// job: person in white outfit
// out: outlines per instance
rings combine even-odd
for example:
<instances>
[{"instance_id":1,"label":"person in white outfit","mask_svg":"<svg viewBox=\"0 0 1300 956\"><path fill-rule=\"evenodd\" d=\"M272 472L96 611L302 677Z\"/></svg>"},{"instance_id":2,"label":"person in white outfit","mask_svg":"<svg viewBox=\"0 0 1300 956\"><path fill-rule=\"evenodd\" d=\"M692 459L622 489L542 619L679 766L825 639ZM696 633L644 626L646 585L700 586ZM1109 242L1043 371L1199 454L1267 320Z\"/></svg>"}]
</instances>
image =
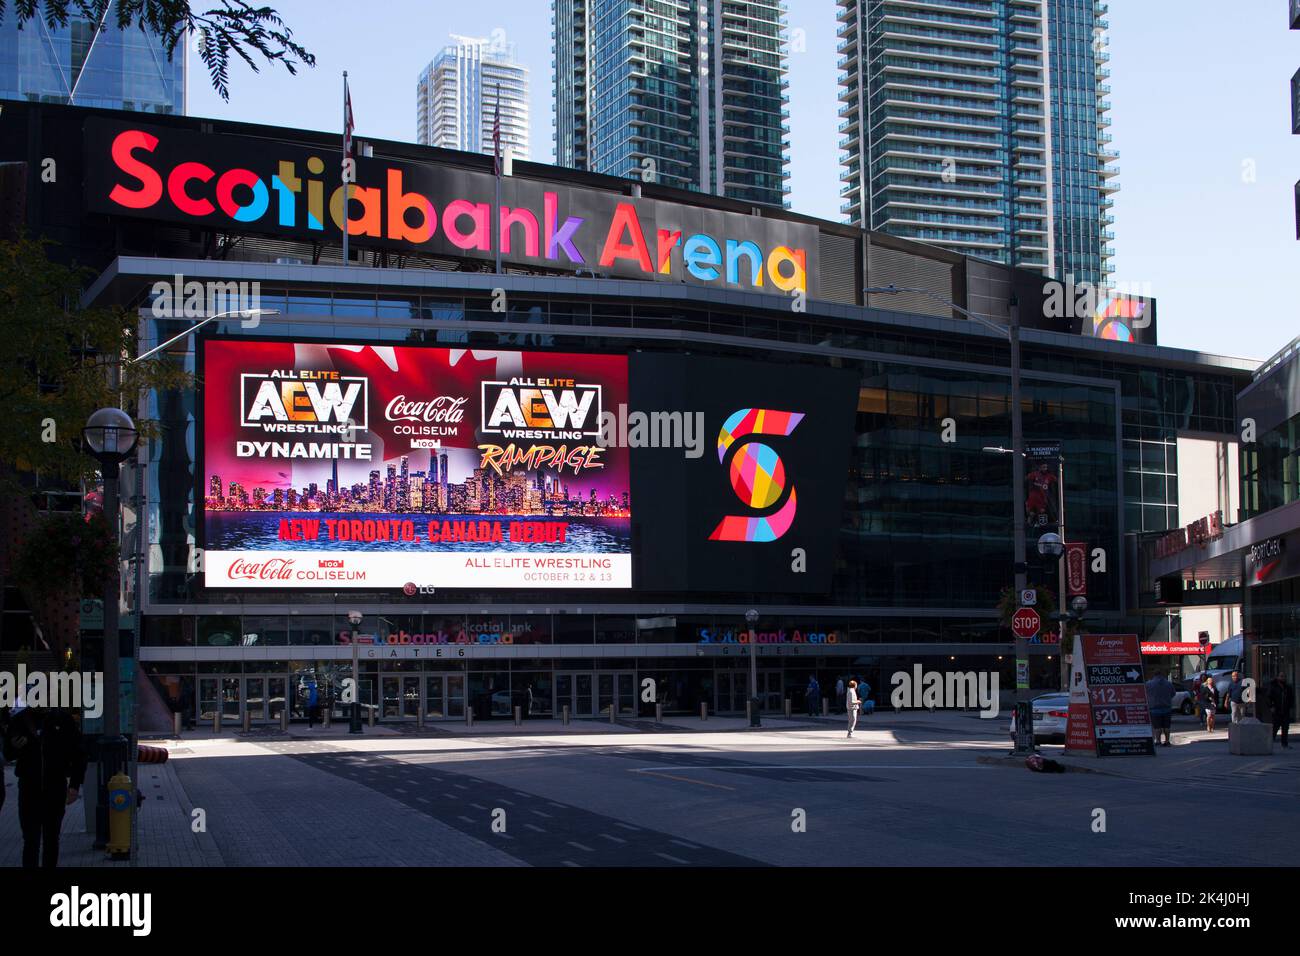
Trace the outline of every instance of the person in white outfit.
<instances>
[{"instance_id":1,"label":"person in white outfit","mask_svg":"<svg viewBox=\"0 0 1300 956\"><path fill-rule=\"evenodd\" d=\"M857 680L850 680L848 687L847 694L846 708L848 717L848 730L847 737L851 738L854 730L856 726L860 704L857 692Z\"/></svg>"}]
</instances>

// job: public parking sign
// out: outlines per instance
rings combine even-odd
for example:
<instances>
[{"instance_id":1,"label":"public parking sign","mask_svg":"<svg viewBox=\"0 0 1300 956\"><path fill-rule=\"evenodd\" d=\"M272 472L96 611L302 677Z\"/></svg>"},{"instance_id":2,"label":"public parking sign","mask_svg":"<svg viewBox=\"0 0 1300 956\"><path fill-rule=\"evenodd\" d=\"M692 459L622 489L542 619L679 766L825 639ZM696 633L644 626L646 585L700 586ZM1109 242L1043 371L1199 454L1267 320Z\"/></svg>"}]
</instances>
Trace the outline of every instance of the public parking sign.
<instances>
[{"instance_id":1,"label":"public parking sign","mask_svg":"<svg viewBox=\"0 0 1300 956\"><path fill-rule=\"evenodd\" d=\"M1019 608L1012 619L1012 630L1015 637L1025 639L1031 639L1038 634L1041 624L1041 618L1038 612L1032 608Z\"/></svg>"},{"instance_id":2,"label":"public parking sign","mask_svg":"<svg viewBox=\"0 0 1300 956\"><path fill-rule=\"evenodd\" d=\"M1093 754L1097 756L1128 755L1154 755L1152 723L1144 684L1140 642L1136 635L1084 635L1079 638L1071 679L1071 692L1067 730L1066 752Z\"/></svg>"}]
</instances>

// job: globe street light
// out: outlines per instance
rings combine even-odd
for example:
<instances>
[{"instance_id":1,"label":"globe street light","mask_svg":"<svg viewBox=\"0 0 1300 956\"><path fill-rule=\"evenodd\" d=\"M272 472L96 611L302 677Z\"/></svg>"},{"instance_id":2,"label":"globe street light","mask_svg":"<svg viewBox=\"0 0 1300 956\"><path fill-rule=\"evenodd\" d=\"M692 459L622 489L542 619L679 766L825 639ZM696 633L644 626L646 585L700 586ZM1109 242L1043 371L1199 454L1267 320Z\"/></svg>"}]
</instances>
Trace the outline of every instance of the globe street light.
<instances>
[{"instance_id":1,"label":"globe street light","mask_svg":"<svg viewBox=\"0 0 1300 956\"><path fill-rule=\"evenodd\" d=\"M103 584L103 642L102 661L104 696L101 733L97 755L98 778L96 791L96 848L106 847L108 836L108 781L126 766L129 756L129 742L122 734L119 700L120 688L120 633L119 628L120 556L111 563ZM118 408L102 408L91 414L82 432L86 446L99 463L104 486L103 513L110 535L119 542L119 473L121 465L136 447L139 435L130 416Z\"/></svg>"}]
</instances>

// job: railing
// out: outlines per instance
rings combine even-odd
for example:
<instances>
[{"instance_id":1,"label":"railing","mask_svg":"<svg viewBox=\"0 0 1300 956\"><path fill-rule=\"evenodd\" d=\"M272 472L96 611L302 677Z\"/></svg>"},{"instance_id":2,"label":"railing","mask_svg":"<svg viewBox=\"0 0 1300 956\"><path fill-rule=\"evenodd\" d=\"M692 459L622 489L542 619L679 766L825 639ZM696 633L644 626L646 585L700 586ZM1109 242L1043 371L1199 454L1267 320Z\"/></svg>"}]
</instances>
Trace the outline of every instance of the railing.
<instances>
[{"instance_id":1,"label":"railing","mask_svg":"<svg viewBox=\"0 0 1300 956\"><path fill-rule=\"evenodd\" d=\"M1300 336L1297 336L1260 366L1252 375L1253 380L1258 381L1279 365L1286 361L1293 355L1300 353Z\"/></svg>"}]
</instances>

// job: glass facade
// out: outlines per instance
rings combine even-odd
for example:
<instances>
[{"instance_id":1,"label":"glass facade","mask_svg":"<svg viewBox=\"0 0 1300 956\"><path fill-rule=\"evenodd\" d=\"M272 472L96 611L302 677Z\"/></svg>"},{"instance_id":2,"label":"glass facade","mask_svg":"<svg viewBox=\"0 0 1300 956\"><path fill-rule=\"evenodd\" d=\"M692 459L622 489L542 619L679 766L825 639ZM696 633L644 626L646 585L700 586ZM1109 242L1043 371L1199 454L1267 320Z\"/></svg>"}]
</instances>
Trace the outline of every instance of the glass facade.
<instances>
[{"instance_id":1,"label":"glass facade","mask_svg":"<svg viewBox=\"0 0 1300 956\"><path fill-rule=\"evenodd\" d=\"M40 12L20 26L12 11L0 23L0 98L170 114L185 114L185 48L179 42L172 58L158 35L132 27L122 31L116 25L116 4L110 3L101 25L70 11L67 26L47 25Z\"/></svg>"},{"instance_id":2,"label":"glass facade","mask_svg":"<svg viewBox=\"0 0 1300 956\"><path fill-rule=\"evenodd\" d=\"M1099 284L1109 273L1109 194L1115 190L1109 159L1105 93L1104 5L1088 0L876 0L839 0L842 213L848 221L903 237L929 242L959 253L1040 270L1046 274Z\"/></svg>"},{"instance_id":3,"label":"glass facade","mask_svg":"<svg viewBox=\"0 0 1300 956\"><path fill-rule=\"evenodd\" d=\"M560 165L673 186L723 195L755 203L782 205L785 200L787 122L783 5L775 2L729 3L705 2L675 3L664 0L553 0L556 106L556 160Z\"/></svg>"},{"instance_id":4,"label":"glass facade","mask_svg":"<svg viewBox=\"0 0 1300 956\"><path fill-rule=\"evenodd\" d=\"M362 296L349 290L265 288L261 304L285 314L260 322L253 335L460 345L473 348L538 348L618 352L664 348L645 333L667 329L724 336L734 345L695 341L692 352L770 358L768 344L785 348L780 361L858 368L861 382L852 467L846 483L832 598L835 607L856 608L942 607L954 614L991 609L1010 575L1011 531L1010 468L1003 457L981 453L982 446L1010 445L1009 388L1003 344L986 339L925 333L862 323L860 328L789 314L735 311L648 301L510 297L508 312L494 312L486 295L385 293ZM1117 554L1123 533L1176 524L1175 436L1179 430L1232 431L1232 375L1159 370L1031 344L1025 348L1024 414L1026 438L1063 441L1068 526L1071 539L1101 542ZM144 569L151 604L208 601L197 574L193 464L195 396L191 391L152 395L144 412L161 422L161 433L149 442L145 486L150 538ZM1119 607L1119 574L1098 582L1090 598L1097 609ZM548 604L568 599L579 605L591 595L512 592L512 600ZM319 595L269 592L257 599L289 604L319 602ZM180 330L185 321L151 319L150 334L166 338ZM500 604L501 595L487 592L445 598L460 603ZM795 605L824 605L828 598L773 594L767 599ZM681 601L682 595L635 592L633 602ZM458 322L512 322L511 329L457 328ZM942 441L943 420L952 419L960 441ZM213 333L240 334L239 323L217 321ZM718 601L752 601L750 594L710 595ZM1049 570L1031 567L1031 574L1047 580ZM827 345L841 351L831 360L823 352Z\"/></svg>"},{"instance_id":5,"label":"glass facade","mask_svg":"<svg viewBox=\"0 0 1300 956\"><path fill-rule=\"evenodd\" d=\"M1259 435L1254 443L1243 443L1241 447L1241 460L1242 508L1244 517L1250 518L1300 500L1300 415L1296 415Z\"/></svg>"}]
</instances>

